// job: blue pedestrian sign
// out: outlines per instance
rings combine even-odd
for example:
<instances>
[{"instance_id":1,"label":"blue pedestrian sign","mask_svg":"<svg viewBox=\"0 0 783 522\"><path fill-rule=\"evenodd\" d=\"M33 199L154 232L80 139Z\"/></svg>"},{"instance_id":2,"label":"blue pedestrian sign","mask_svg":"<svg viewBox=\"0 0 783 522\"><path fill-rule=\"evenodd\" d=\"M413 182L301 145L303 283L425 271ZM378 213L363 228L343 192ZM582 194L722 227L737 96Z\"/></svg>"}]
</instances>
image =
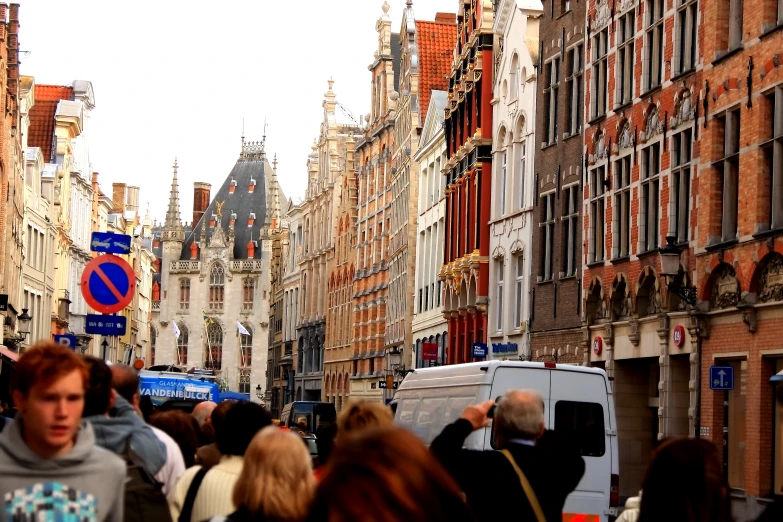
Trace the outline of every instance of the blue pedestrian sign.
<instances>
[{"instance_id":1,"label":"blue pedestrian sign","mask_svg":"<svg viewBox=\"0 0 783 522\"><path fill-rule=\"evenodd\" d=\"M720 391L726 391L734 389L734 368L730 366L710 366L709 376L710 382L710 389Z\"/></svg>"},{"instance_id":2,"label":"blue pedestrian sign","mask_svg":"<svg viewBox=\"0 0 783 522\"><path fill-rule=\"evenodd\" d=\"M487 344L483 343L475 343L472 345L473 353L473 358L486 358L488 353L488 348Z\"/></svg>"},{"instance_id":3,"label":"blue pedestrian sign","mask_svg":"<svg viewBox=\"0 0 783 522\"><path fill-rule=\"evenodd\" d=\"M90 247L91 251L115 254L128 254L130 251L131 239L131 235L108 233L110 232L92 232Z\"/></svg>"},{"instance_id":4,"label":"blue pedestrian sign","mask_svg":"<svg viewBox=\"0 0 783 522\"><path fill-rule=\"evenodd\" d=\"M54 338L55 343L72 348L73 349L77 347L78 341L75 335L71 334L61 334L59 335L55 335Z\"/></svg>"},{"instance_id":5,"label":"blue pedestrian sign","mask_svg":"<svg viewBox=\"0 0 783 522\"><path fill-rule=\"evenodd\" d=\"M87 314L86 319L85 333L91 334L109 336L120 336L125 335L127 328L127 318L123 316L89 314Z\"/></svg>"}]
</instances>

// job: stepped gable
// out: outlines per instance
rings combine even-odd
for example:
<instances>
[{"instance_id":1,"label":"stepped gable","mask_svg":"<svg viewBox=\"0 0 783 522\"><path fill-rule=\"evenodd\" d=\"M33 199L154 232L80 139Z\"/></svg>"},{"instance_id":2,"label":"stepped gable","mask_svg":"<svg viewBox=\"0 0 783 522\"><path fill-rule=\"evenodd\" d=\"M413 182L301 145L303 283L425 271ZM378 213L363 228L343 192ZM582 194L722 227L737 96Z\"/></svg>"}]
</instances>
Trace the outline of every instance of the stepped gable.
<instances>
[{"instance_id":1,"label":"stepped gable","mask_svg":"<svg viewBox=\"0 0 783 522\"><path fill-rule=\"evenodd\" d=\"M184 260L191 259L191 245L194 241L199 247L199 259L203 248L213 244L219 246L223 241L228 246L230 219L235 214L233 259L248 259L248 241L256 242L253 258L261 259L261 236L267 220L267 190L272 172L272 167L264 154L263 142L244 143L240 157L218 191L214 195L209 205L198 223L185 236L180 258ZM216 227L209 226L214 216ZM251 224L251 214L255 215ZM250 185L254 186L251 193ZM220 212L221 218L216 217Z\"/></svg>"}]
</instances>

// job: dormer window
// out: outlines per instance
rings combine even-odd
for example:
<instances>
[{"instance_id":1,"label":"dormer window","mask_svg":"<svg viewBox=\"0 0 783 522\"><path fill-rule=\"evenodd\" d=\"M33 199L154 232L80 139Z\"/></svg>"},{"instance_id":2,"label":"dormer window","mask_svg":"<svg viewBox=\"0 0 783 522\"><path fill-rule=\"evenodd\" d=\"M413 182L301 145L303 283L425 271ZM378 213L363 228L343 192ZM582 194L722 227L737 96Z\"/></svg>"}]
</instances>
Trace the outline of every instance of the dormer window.
<instances>
[{"instance_id":1,"label":"dormer window","mask_svg":"<svg viewBox=\"0 0 783 522\"><path fill-rule=\"evenodd\" d=\"M256 180L252 178L251 178L249 183L248 190L249 193L253 193L255 188L256 182Z\"/></svg>"},{"instance_id":2,"label":"dormer window","mask_svg":"<svg viewBox=\"0 0 783 522\"><path fill-rule=\"evenodd\" d=\"M216 222L217 218L215 214L212 214L210 220L210 227L214 228L215 226L216 228Z\"/></svg>"},{"instance_id":3,"label":"dormer window","mask_svg":"<svg viewBox=\"0 0 783 522\"><path fill-rule=\"evenodd\" d=\"M229 222L230 226L234 226L237 217L236 213L232 211L230 216L230 220Z\"/></svg>"},{"instance_id":4,"label":"dormer window","mask_svg":"<svg viewBox=\"0 0 783 522\"><path fill-rule=\"evenodd\" d=\"M231 180L228 188L229 194L233 194L237 185L237 181L232 178Z\"/></svg>"},{"instance_id":5,"label":"dormer window","mask_svg":"<svg viewBox=\"0 0 783 522\"><path fill-rule=\"evenodd\" d=\"M248 218L248 227L252 227L254 225L255 217L255 213L250 213L250 214Z\"/></svg>"}]
</instances>

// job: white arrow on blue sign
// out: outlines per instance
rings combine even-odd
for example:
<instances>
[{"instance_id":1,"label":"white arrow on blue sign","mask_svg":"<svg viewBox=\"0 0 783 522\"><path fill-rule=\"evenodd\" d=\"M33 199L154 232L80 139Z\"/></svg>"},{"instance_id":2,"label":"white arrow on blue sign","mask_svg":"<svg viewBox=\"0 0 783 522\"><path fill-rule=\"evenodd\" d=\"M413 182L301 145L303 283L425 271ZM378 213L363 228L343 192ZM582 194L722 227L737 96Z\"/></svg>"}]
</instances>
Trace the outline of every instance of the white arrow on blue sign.
<instances>
[{"instance_id":1,"label":"white arrow on blue sign","mask_svg":"<svg viewBox=\"0 0 783 522\"><path fill-rule=\"evenodd\" d=\"M709 376L710 382L710 389L720 391L726 391L734 389L734 368L731 366L710 366Z\"/></svg>"}]
</instances>

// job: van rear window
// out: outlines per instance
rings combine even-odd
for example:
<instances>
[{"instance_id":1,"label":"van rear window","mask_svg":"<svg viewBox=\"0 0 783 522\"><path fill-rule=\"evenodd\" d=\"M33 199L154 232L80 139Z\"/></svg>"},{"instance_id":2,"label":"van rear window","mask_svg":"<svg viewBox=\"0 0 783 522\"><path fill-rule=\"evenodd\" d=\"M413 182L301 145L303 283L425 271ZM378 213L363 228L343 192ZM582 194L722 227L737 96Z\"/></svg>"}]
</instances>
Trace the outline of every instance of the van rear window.
<instances>
[{"instance_id":1,"label":"van rear window","mask_svg":"<svg viewBox=\"0 0 783 522\"><path fill-rule=\"evenodd\" d=\"M557 401L555 405L555 417L554 428L557 433L579 448L582 456L599 457L605 454L605 446L606 436L604 424L604 414L602 405L597 403L569 401Z\"/></svg>"}]
</instances>

